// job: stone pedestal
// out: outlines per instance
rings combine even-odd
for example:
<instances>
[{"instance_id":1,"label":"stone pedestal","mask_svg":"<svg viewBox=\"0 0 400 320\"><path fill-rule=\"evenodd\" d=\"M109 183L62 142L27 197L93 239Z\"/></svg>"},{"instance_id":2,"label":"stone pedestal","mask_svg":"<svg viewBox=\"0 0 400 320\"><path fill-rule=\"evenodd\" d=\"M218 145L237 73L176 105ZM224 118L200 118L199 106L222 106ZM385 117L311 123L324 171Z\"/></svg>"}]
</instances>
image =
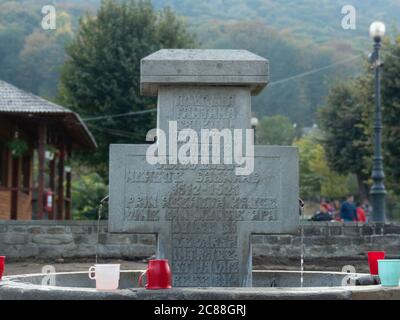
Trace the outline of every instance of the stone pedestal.
<instances>
[{"instance_id":1,"label":"stone pedestal","mask_svg":"<svg viewBox=\"0 0 400 320\"><path fill-rule=\"evenodd\" d=\"M297 231L298 223L298 163L297 148L255 146L254 169L250 175L238 175L236 163L204 164L200 152L198 164L169 163L152 165L145 159L149 145L112 145L110 149L110 201L109 232L153 233L158 235L158 257L169 259L172 269L174 286L223 286L228 287L251 286L251 234L290 233ZM247 51L239 50L161 50L141 60L141 94L158 95L158 128L165 132L168 140L171 121L176 121L177 130L188 129L194 130L200 137L202 129L230 130L250 128L251 96L257 94L268 82L268 61ZM167 160L171 156L167 147Z\"/></svg>"}]
</instances>

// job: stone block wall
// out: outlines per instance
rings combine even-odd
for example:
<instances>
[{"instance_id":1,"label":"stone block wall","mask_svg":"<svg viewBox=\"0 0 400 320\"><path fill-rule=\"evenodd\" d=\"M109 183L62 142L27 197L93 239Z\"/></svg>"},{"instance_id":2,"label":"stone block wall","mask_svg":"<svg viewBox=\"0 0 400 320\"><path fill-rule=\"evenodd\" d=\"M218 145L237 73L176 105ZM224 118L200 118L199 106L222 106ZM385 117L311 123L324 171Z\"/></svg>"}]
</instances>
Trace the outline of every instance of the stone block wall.
<instances>
[{"instance_id":1,"label":"stone block wall","mask_svg":"<svg viewBox=\"0 0 400 320\"><path fill-rule=\"evenodd\" d=\"M33 259L74 259L91 258L95 257L97 249L99 257L110 258L133 259L137 257L150 257L154 252L155 236L151 235L121 234L111 234L107 232L107 221L101 221L98 228L98 221L0 221L0 255L6 255L10 260Z\"/></svg>"},{"instance_id":2,"label":"stone block wall","mask_svg":"<svg viewBox=\"0 0 400 320\"><path fill-rule=\"evenodd\" d=\"M4 221L0 222L0 255L5 255L12 260L37 259L45 260L60 259L79 259L95 257L96 247L100 258L133 259L149 257L155 253L155 236L147 234L111 234L107 232L107 221L101 221L98 230L97 221ZM365 225L354 223L345 224L333 222L303 222L305 256L309 258L358 258L364 257L366 251L377 250L385 250L388 256L400 257L400 224L369 224ZM300 229L297 235L253 235L253 256L268 257L275 259L298 259L300 255L301 244Z\"/></svg>"},{"instance_id":3,"label":"stone block wall","mask_svg":"<svg viewBox=\"0 0 400 320\"><path fill-rule=\"evenodd\" d=\"M305 255L308 258L348 258L355 259L365 257L367 251L386 251L387 256L400 257L400 224L366 224L350 223L326 222L303 222L304 241L303 239ZM297 235L269 235L261 236L257 235L253 236L253 255L258 256L269 256L278 258L299 258L301 250L301 229Z\"/></svg>"}]
</instances>

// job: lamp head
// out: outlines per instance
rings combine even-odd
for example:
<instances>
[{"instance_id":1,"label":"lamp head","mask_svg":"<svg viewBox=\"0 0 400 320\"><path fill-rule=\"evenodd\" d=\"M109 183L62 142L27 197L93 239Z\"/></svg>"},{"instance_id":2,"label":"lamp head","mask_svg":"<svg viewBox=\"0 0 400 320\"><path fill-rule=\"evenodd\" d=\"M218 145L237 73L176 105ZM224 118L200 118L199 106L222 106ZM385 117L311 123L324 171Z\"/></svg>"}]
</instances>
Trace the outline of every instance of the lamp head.
<instances>
[{"instance_id":1,"label":"lamp head","mask_svg":"<svg viewBox=\"0 0 400 320\"><path fill-rule=\"evenodd\" d=\"M259 122L258 118L254 117L252 117L251 120L251 127L253 128L257 127Z\"/></svg>"},{"instance_id":2,"label":"lamp head","mask_svg":"<svg viewBox=\"0 0 400 320\"><path fill-rule=\"evenodd\" d=\"M380 42L384 36L386 32L386 27L384 23L380 21L375 21L377 22L373 22L370 27L370 35L376 42Z\"/></svg>"}]
</instances>

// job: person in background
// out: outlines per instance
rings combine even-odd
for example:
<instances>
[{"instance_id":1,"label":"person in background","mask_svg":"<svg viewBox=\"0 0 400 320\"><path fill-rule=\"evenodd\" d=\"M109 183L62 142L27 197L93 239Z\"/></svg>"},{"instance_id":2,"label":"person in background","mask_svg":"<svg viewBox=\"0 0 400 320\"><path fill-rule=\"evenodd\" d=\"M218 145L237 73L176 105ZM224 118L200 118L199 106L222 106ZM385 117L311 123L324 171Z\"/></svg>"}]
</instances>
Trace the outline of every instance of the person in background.
<instances>
[{"instance_id":1,"label":"person in background","mask_svg":"<svg viewBox=\"0 0 400 320\"><path fill-rule=\"evenodd\" d=\"M354 196L349 194L345 202L344 201L340 209L340 215L341 219L345 222L348 222L357 221L357 218L356 207L354 203Z\"/></svg>"},{"instance_id":2,"label":"person in background","mask_svg":"<svg viewBox=\"0 0 400 320\"><path fill-rule=\"evenodd\" d=\"M340 212L340 206L341 208L340 201L338 200L334 200L333 204L334 208L333 218L337 221L341 221Z\"/></svg>"},{"instance_id":3,"label":"person in background","mask_svg":"<svg viewBox=\"0 0 400 320\"><path fill-rule=\"evenodd\" d=\"M366 221L372 221L372 206L370 204L368 199L366 197L363 201L362 206L363 209L366 217Z\"/></svg>"},{"instance_id":4,"label":"person in background","mask_svg":"<svg viewBox=\"0 0 400 320\"><path fill-rule=\"evenodd\" d=\"M334 211L334 206L332 202L333 201L327 200L326 203L328 212L332 215L330 216L333 216L335 209Z\"/></svg>"},{"instance_id":5,"label":"person in background","mask_svg":"<svg viewBox=\"0 0 400 320\"><path fill-rule=\"evenodd\" d=\"M322 203L321 205L320 203L320 210L316 212L314 216L309 220L313 221L331 221L332 219L332 217L328 210L328 206L326 203Z\"/></svg>"},{"instance_id":6,"label":"person in background","mask_svg":"<svg viewBox=\"0 0 400 320\"><path fill-rule=\"evenodd\" d=\"M366 221L366 217L365 212L363 208L360 203L357 203L356 213L357 215L357 220L360 222L365 223Z\"/></svg>"}]
</instances>

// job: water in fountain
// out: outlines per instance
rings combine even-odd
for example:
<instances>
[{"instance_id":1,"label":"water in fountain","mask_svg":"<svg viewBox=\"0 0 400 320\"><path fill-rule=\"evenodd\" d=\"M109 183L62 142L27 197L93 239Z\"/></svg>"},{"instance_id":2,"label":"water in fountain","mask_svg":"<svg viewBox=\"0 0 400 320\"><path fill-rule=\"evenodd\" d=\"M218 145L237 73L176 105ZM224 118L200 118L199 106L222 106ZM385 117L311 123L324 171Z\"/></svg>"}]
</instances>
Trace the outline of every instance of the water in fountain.
<instances>
[{"instance_id":1,"label":"water in fountain","mask_svg":"<svg viewBox=\"0 0 400 320\"><path fill-rule=\"evenodd\" d=\"M99 236L99 230L101 217L102 207L103 209L103 205L101 202L98 208L98 212L97 229L97 239L96 243L95 260L96 265L98 262L98 254Z\"/></svg>"},{"instance_id":2,"label":"water in fountain","mask_svg":"<svg viewBox=\"0 0 400 320\"><path fill-rule=\"evenodd\" d=\"M304 227L302 223L300 221L300 228L301 236L300 234L301 240L301 248L300 259L301 257L300 266L300 285L301 289L303 287L304 277ZM304 211L304 202L301 201L300 208L300 216L303 217Z\"/></svg>"},{"instance_id":3,"label":"water in fountain","mask_svg":"<svg viewBox=\"0 0 400 320\"><path fill-rule=\"evenodd\" d=\"M97 265L98 261L98 250L99 242L100 224L101 217L103 210L105 201L108 200L109 196L107 195L106 197L101 200L98 208L98 212L97 227L97 238L95 254L95 262Z\"/></svg>"},{"instance_id":4,"label":"water in fountain","mask_svg":"<svg viewBox=\"0 0 400 320\"><path fill-rule=\"evenodd\" d=\"M300 265L301 263L300 270L301 271L300 278L300 286L303 287L304 275L304 228L302 223L300 227L301 229L301 260Z\"/></svg>"}]
</instances>

